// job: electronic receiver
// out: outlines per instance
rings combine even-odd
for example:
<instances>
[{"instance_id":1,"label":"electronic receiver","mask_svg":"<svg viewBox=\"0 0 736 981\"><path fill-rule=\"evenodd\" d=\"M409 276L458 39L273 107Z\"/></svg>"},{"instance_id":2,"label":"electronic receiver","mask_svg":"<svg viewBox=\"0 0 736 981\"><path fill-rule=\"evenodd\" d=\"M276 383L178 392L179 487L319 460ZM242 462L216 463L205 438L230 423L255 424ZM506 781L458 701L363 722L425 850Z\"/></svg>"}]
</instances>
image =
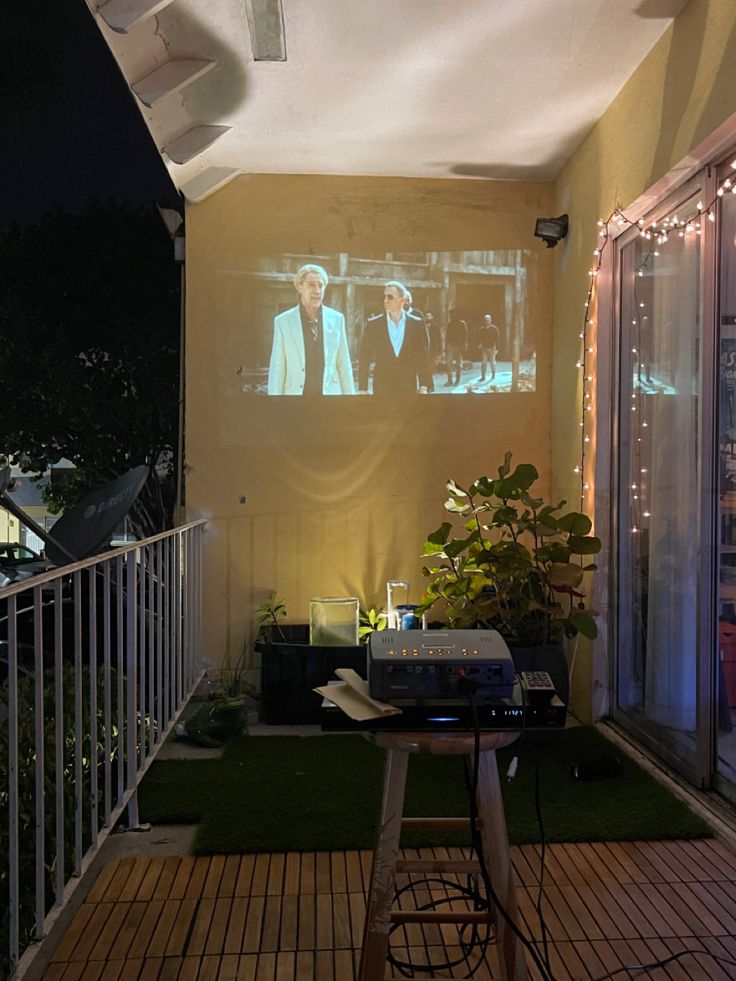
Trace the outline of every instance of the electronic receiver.
<instances>
[{"instance_id":1,"label":"electronic receiver","mask_svg":"<svg viewBox=\"0 0 736 981\"><path fill-rule=\"evenodd\" d=\"M323 699L321 710L322 729L328 731L424 731L437 732L472 731L477 727L480 731L518 730L516 731L558 729L565 728L567 708L555 693L543 701L529 701L529 693L521 681L517 679L510 697L471 705L468 698L413 700L392 699L393 704L401 709L400 714L356 722L327 698Z\"/></svg>"},{"instance_id":2,"label":"electronic receiver","mask_svg":"<svg viewBox=\"0 0 736 981\"><path fill-rule=\"evenodd\" d=\"M513 691L515 671L509 649L497 631L485 630L394 630L374 631L370 636L368 648L368 682L370 697L384 701L415 699L466 699L467 693L473 693L480 702L509 698Z\"/></svg>"}]
</instances>

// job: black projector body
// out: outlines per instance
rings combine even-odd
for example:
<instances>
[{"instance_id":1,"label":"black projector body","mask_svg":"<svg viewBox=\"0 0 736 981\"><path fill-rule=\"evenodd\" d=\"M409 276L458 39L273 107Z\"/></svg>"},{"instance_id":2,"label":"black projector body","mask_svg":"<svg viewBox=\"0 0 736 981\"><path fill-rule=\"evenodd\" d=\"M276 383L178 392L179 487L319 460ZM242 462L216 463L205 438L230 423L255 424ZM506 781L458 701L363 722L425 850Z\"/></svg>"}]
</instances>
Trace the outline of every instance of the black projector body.
<instances>
[{"instance_id":1,"label":"black projector body","mask_svg":"<svg viewBox=\"0 0 736 981\"><path fill-rule=\"evenodd\" d=\"M495 630L384 630L371 633L368 649L368 683L370 697L384 701L403 699L458 700L472 691L478 700L510 699L514 685L515 669L509 650L501 636Z\"/></svg>"}]
</instances>

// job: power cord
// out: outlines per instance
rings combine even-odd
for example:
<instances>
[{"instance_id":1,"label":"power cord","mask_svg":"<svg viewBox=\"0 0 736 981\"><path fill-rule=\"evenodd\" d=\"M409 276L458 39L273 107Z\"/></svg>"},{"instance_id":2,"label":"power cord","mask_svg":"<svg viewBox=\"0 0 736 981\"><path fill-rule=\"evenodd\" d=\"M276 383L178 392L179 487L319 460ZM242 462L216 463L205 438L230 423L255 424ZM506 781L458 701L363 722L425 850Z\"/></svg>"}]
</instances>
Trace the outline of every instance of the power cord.
<instances>
[{"instance_id":1,"label":"power cord","mask_svg":"<svg viewBox=\"0 0 736 981\"><path fill-rule=\"evenodd\" d=\"M481 875L488 895L512 931L530 953L544 981L556 981L552 972L537 951L535 942L526 936L508 912L496 893L489 874L481 836L477 827L477 793L479 774L480 752L480 728L475 697L476 686L469 683L464 686L471 710L474 730L474 754L472 780L468 790L472 846L478 857Z\"/></svg>"},{"instance_id":2,"label":"power cord","mask_svg":"<svg viewBox=\"0 0 736 981\"><path fill-rule=\"evenodd\" d=\"M432 972L449 969L468 963L469 978L473 977L483 962L486 950L491 940L490 924L485 937L480 939L477 925L472 925L470 940L464 940L462 930L460 934L460 946L464 955L453 960L421 964L410 961L402 961L389 951L388 961L405 976L410 977L415 971ZM416 888L436 884L448 889L453 889L473 901L475 910L488 909L487 902L481 898L476 887L465 887L460 884L440 878L424 878L410 883L395 892L395 900L408 891L415 893ZM455 897L446 896L415 907L420 911L434 909L452 902ZM471 968L469 964L471 955L480 947L478 962ZM390 929L391 934L402 924L395 924ZM405 972L412 971L411 975Z\"/></svg>"},{"instance_id":3,"label":"power cord","mask_svg":"<svg viewBox=\"0 0 736 981\"><path fill-rule=\"evenodd\" d=\"M683 949L665 958L645 964L642 963L624 966L594 978L593 981L606 981L624 973L629 974L633 972L645 971L647 972L664 967L668 964L676 962L685 956L694 955L700 956L704 955L710 958L719 965L726 965L730 967L736 967L736 960L717 955L705 949Z\"/></svg>"}]
</instances>

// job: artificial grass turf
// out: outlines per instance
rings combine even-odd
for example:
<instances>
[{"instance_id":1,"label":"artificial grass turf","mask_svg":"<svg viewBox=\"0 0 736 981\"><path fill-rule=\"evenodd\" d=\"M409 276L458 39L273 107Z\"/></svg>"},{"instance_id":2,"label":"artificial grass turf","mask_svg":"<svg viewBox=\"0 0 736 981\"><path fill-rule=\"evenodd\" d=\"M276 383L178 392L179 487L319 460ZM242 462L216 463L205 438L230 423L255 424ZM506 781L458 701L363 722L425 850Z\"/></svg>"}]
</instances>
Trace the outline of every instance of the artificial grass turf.
<instances>
[{"instance_id":1,"label":"artificial grass turf","mask_svg":"<svg viewBox=\"0 0 736 981\"><path fill-rule=\"evenodd\" d=\"M221 759L155 762L141 784L138 797L142 820L154 823L199 823L193 846L194 854L373 848L382 788L384 753L358 734L305 737L243 735L229 742ZM560 842L667 839L711 836L708 825L630 758L617 753L624 771L620 776L590 781L573 780L570 775L570 764L616 753L611 743L593 727L583 726L531 735L497 753L510 840L513 845L540 841L534 798L535 760L546 840ZM462 758L411 754L404 807L406 815L453 816L468 814ZM404 846L468 844L467 833L423 831L402 834ZM511 783L503 777L514 754L519 756L519 770Z\"/></svg>"}]
</instances>

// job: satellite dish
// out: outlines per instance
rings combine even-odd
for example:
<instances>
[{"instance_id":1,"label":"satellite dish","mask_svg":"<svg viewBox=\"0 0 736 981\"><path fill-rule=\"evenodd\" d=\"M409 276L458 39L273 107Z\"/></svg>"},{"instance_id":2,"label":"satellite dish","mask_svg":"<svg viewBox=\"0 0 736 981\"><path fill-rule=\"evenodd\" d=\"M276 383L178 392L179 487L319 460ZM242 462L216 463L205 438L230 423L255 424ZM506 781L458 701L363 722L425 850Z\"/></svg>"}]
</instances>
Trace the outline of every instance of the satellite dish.
<instances>
[{"instance_id":1,"label":"satellite dish","mask_svg":"<svg viewBox=\"0 0 736 981\"><path fill-rule=\"evenodd\" d=\"M70 555L79 560L98 554L109 542L115 529L123 519L138 496L149 474L149 467L142 464L88 495L61 516L54 524L50 535L46 536L45 555L53 565L68 564Z\"/></svg>"}]
</instances>

